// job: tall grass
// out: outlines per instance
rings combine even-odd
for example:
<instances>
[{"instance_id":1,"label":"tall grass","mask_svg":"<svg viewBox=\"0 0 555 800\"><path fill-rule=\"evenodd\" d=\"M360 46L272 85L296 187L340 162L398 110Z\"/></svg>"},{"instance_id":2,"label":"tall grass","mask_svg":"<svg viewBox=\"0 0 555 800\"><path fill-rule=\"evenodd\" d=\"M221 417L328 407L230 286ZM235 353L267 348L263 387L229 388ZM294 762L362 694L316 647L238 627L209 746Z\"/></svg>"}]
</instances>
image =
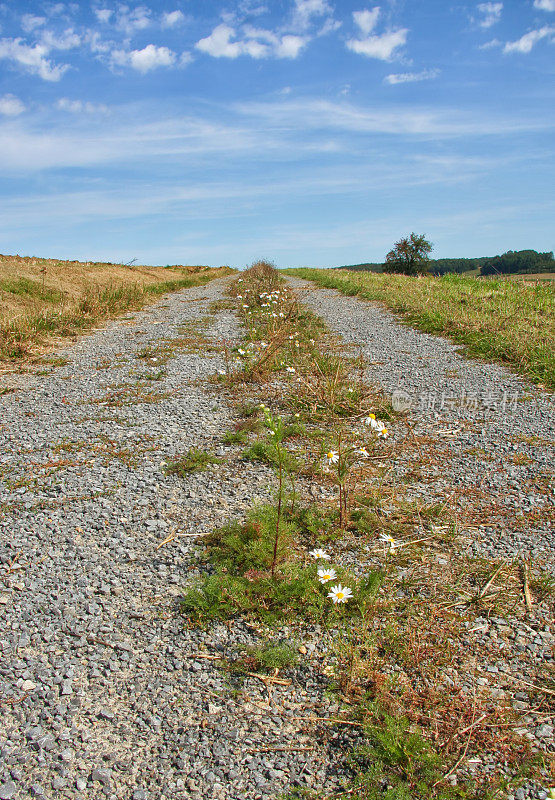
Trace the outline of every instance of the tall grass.
<instances>
[{"instance_id":1,"label":"tall grass","mask_svg":"<svg viewBox=\"0 0 555 800\"><path fill-rule=\"evenodd\" d=\"M387 307L400 314L405 321L425 332L445 335L454 341L464 345L466 354L470 356L501 361L533 381L548 388L555 388L555 323L554 302L555 290L551 284L474 278L451 274L440 277L426 276L422 277L314 269L290 269L286 273L310 280L322 286L336 289L347 295L355 295L365 299L384 303Z\"/></svg>"},{"instance_id":2,"label":"tall grass","mask_svg":"<svg viewBox=\"0 0 555 800\"><path fill-rule=\"evenodd\" d=\"M128 310L141 308L157 297L166 293L189 287L203 285L216 277L226 274L226 270L215 269L192 274L187 276L145 284L134 283L120 284L116 283L105 286L93 286L86 289L80 297L68 298L59 292L58 303L52 307L54 290L45 289L43 293L33 291L34 297L43 301L39 310L10 319L4 322L0 320L0 361L15 361L26 357L39 344L51 337L73 336L86 330L106 319L114 317ZM28 289L23 278L10 284L11 289ZM167 276L161 271L160 278Z\"/></svg>"}]
</instances>

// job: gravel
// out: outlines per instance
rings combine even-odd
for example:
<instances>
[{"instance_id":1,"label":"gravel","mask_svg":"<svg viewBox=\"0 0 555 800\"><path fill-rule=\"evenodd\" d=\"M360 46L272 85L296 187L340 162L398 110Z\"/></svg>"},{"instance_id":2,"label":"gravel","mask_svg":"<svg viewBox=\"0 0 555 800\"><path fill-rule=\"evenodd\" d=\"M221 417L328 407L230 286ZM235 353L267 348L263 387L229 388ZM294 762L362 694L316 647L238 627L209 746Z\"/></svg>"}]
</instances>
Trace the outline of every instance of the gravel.
<instances>
[{"instance_id":1,"label":"gravel","mask_svg":"<svg viewBox=\"0 0 555 800\"><path fill-rule=\"evenodd\" d=\"M241 518L255 501L271 497L272 474L265 466L239 461L236 449L222 445L222 435L233 423L233 411L205 381L224 366L220 355L177 347L169 359L144 356L144 348L179 338L182 323L203 323L212 301L221 298L226 280L168 295L155 306L113 322L57 352L69 362L44 374L10 375L2 380L16 390L0 399L0 798L88 798L268 800L293 786L334 792L346 773L342 759L357 731L315 731L311 718L336 715L339 706L325 695L326 680L318 666L323 650L319 626L307 630L302 645L309 655L286 674L292 684L267 686L255 677L238 686L205 655L226 655L260 640L260 632L242 623L216 624L208 630L189 630L176 610L183 588L200 575L195 552L196 537L233 517ZM420 432L458 430L446 443L452 482L464 490L478 480L504 508L525 512L534 526L510 526L511 515L476 526L474 546L487 555L513 555L525 549L552 566L553 532L544 519L549 497L543 489L549 464L547 448L537 443L553 433L550 399L501 368L463 360L451 343L407 329L381 308L327 291L308 289L303 298L348 341L362 342L369 363L368 378L389 392L401 388L415 396L422 391L520 391L517 413L417 408L410 412ZM511 653L500 662L492 656L488 666L534 677L531 665L552 665L552 624L536 611L524 619L485 619L477 634L490 646L506 643ZM193 446L211 450L225 461L184 479L163 474L163 463ZM523 722L523 731L539 749L553 750L554 718L544 715ZM207 333L217 344L240 336L234 316L223 310L211 317ZM528 437L516 445L528 462L506 464L518 436ZM529 709L529 694L525 690L510 696L516 708ZM294 641L299 632L285 627L272 634L277 640ZM486 466L468 450L486 449L493 459ZM440 491L445 489L445 474L431 475ZM522 797L543 796L529 786Z\"/></svg>"},{"instance_id":2,"label":"gravel","mask_svg":"<svg viewBox=\"0 0 555 800\"><path fill-rule=\"evenodd\" d=\"M306 281L290 277L287 281L303 302L349 345L357 344L366 362L365 379L388 397L396 410L403 411L416 436L432 442L436 455L417 481L412 477L408 494L426 503L453 495L462 514L477 511L475 524L464 526L469 555L510 560L524 556L547 576L555 571L555 530L553 524L553 445L555 426L553 395L533 386L501 366L464 358L460 347L443 338L422 333L406 325L380 305L317 287ZM531 693L528 687L542 685L554 669L555 636L553 597L535 603L528 613L472 618L464 623L469 635L465 641L476 656L477 685L494 697L509 701L522 716L520 733L529 739L533 751L555 753L554 718L544 695ZM548 788L529 784L516 792L516 798L546 798ZM353 568L364 569L364 559L346 547L341 556ZM395 471L400 477L414 466L403 453L395 461Z\"/></svg>"},{"instance_id":3,"label":"gravel","mask_svg":"<svg viewBox=\"0 0 555 800\"><path fill-rule=\"evenodd\" d=\"M462 508L468 503L464 495L478 487L484 507L490 506L489 520L475 527L475 551L486 556L512 558L521 554L530 555L548 569L555 571L555 542L553 494L553 444L555 437L555 403L553 395L530 384L500 365L470 360L461 355L462 348L440 337L423 333L405 325L381 305L342 295L337 291L318 288L304 280L290 278L289 284L301 292L302 300L348 343L359 345L367 363L366 380L381 389L397 408L406 411L416 434L432 436L442 451L442 463L430 465L425 491L445 495L448 486L457 491Z\"/></svg>"},{"instance_id":4,"label":"gravel","mask_svg":"<svg viewBox=\"0 0 555 800\"><path fill-rule=\"evenodd\" d=\"M200 573L194 551L196 537L233 517L242 517L253 502L270 498L272 477L267 467L243 462L220 442L232 419L231 409L203 381L224 366L220 354L178 349L162 366L161 380L136 381L160 369L160 362L136 356L163 340L180 338L179 325L206 318L211 300L221 299L226 280L166 296L159 304L109 324L57 353L69 362L43 375L7 376L16 391L0 397L0 798L132 798L139 800L222 798L236 800L274 797L291 785L335 787L339 781L325 736L314 742L313 724L302 717L328 716L330 702L324 698L325 679L306 662L291 673L292 686L267 688L259 679L249 677L237 694L214 662L197 655L229 653L261 640L257 633L242 624L216 625L208 631L187 629L176 610L183 588ZM185 480L163 474L162 463L193 446L209 449L227 460ZM212 316L207 333L216 343L239 336L235 318L225 311ZM291 631L276 634L287 640Z\"/></svg>"}]
</instances>

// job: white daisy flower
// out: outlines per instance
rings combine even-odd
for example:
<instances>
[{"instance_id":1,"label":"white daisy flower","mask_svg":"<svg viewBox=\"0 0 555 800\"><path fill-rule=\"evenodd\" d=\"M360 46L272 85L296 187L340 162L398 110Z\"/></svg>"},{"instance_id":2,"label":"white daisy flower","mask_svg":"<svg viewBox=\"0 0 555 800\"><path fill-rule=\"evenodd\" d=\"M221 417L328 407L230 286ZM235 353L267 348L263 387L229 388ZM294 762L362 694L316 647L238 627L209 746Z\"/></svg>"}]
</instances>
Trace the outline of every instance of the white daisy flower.
<instances>
[{"instance_id":1,"label":"white daisy flower","mask_svg":"<svg viewBox=\"0 0 555 800\"><path fill-rule=\"evenodd\" d=\"M246 351L244 349L240 348L238 348L237 352L241 355L245 355L246 353Z\"/></svg>"},{"instance_id":2,"label":"white daisy flower","mask_svg":"<svg viewBox=\"0 0 555 800\"><path fill-rule=\"evenodd\" d=\"M219 375L226 375L226 371L222 369L220 369L217 371Z\"/></svg>"},{"instance_id":3,"label":"white daisy flower","mask_svg":"<svg viewBox=\"0 0 555 800\"><path fill-rule=\"evenodd\" d=\"M392 534L380 534L380 541L389 546L389 553L395 553L398 546L399 546L391 535Z\"/></svg>"},{"instance_id":4,"label":"white daisy flower","mask_svg":"<svg viewBox=\"0 0 555 800\"><path fill-rule=\"evenodd\" d=\"M331 591L327 594L334 604L342 603L346 603L353 595L352 590L348 587L342 587L340 583L331 588Z\"/></svg>"},{"instance_id":5,"label":"white daisy flower","mask_svg":"<svg viewBox=\"0 0 555 800\"><path fill-rule=\"evenodd\" d=\"M320 548L318 548L309 552L309 555L313 556L315 559L330 560L330 555L326 553L327 552Z\"/></svg>"},{"instance_id":6,"label":"white daisy flower","mask_svg":"<svg viewBox=\"0 0 555 800\"><path fill-rule=\"evenodd\" d=\"M334 464L338 462L339 458L339 453L336 451L331 450L326 454L326 458L328 462L328 464Z\"/></svg>"},{"instance_id":7,"label":"white daisy flower","mask_svg":"<svg viewBox=\"0 0 555 800\"><path fill-rule=\"evenodd\" d=\"M356 451L358 455L362 456L364 458L368 458L369 456L369 454L366 448L365 447L361 447Z\"/></svg>"},{"instance_id":8,"label":"white daisy flower","mask_svg":"<svg viewBox=\"0 0 555 800\"><path fill-rule=\"evenodd\" d=\"M286 367L286 371L290 373L294 373L296 372L295 368L288 366Z\"/></svg>"},{"instance_id":9,"label":"white daisy flower","mask_svg":"<svg viewBox=\"0 0 555 800\"><path fill-rule=\"evenodd\" d=\"M319 583L324 584L328 582L328 581L336 579L336 573L333 568L325 569L322 568L317 571Z\"/></svg>"}]
</instances>

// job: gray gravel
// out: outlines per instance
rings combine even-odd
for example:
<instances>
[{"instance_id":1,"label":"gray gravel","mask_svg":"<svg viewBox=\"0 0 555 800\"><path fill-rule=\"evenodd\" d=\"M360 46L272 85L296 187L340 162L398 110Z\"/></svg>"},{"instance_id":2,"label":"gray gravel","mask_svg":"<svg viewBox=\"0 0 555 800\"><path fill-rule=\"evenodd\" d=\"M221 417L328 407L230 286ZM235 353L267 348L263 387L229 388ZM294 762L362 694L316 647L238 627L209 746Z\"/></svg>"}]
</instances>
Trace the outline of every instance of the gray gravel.
<instances>
[{"instance_id":1,"label":"gray gravel","mask_svg":"<svg viewBox=\"0 0 555 800\"><path fill-rule=\"evenodd\" d=\"M552 394L535 387L500 365L468 359L461 355L461 348L445 339L420 332L404 324L381 305L346 296L336 291L317 288L306 281L291 278L289 284L300 291L303 301L349 344L359 344L367 362L366 379L384 391L387 397L403 405L416 433L434 437L443 452L441 465L430 465L424 493L436 490L439 495L455 490L462 509L475 502L495 506L495 514L490 512L487 524L477 524L473 530L475 551L490 557L514 557L520 554L530 555L547 568L555 570L553 447L555 443L555 402Z\"/></svg>"},{"instance_id":2,"label":"gray gravel","mask_svg":"<svg viewBox=\"0 0 555 800\"><path fill-rule=\"evenodd\" d=\"M156 306L111 323L58 353L69 362L45 375L8 377L19 389L0 398L0 798L192 798L270 798L292 785L334 787L338 782L325 740L314 742L313 724L302 719L335 712L323 695L323 679L306 664L291 675L292 686L268 688L252 677L237 694L213 661L195 656L227 653L260 639L257 633L239 624L216 626L209 631L187 630L175 607L184 585L199 574L194 553L195 536L230 518L241 517L256 499L270 497L272 474L263 466L240 462L220 441L231 422L231 410L201 381L223 366L220 356L179 350L164 364L136 356L145 348L179 336L179 324L204 318L211 300L221 298L225 280L165 297ZM162 462L194 445L228 457L225 463L185 480L163 475ZM234 317L224 312L213 318L208 333L218 344L239 335ZM161 380L136 381L164 369Z\"/></svg>"},{"instance_id":3,"label":"gray gravel","mask_svg":"<svg viewBox=\"0 0 555 800\"><path fill-rule=\"evenodd\" d=\"M225 280L170 295L151 308L114 322L59 352L69 363L44 375L5 376L18 390L0 399L0 798L132 798L138 800L174 798L271 799L292 785L333 791L343 778L342 752L348 751L351 730L316 735L310 718L334 715L339 707L324 696L325 681L318 667L320 630L310 629L302 641L312 658L290 672L291 685L267 687L254 677L239 688L204 655L228 654L260 639L260 632L241 624L217 625L207 631L187 630L175 609L183 587L199 574L195 553L196 536L231 518L242 516L255 500L270 497L272 476L264 466L237 461L237 452L220 444L223 432L232 424L233 412L203 381L223 366L219 355L178 350L165 363L136 356L145 348L180 336L179 325L204 318L211 301L222 296ZM368 377L390 391L401 388L415 395L426 390L523 391L533 399L518 403L518 413L412 409L418 432L431 430L446 445L454 477L436 474L438 492L450 482L465 489L479 479L500 502L511 499L518 511L543 511L536 526L517 530L504 522L476 528L476 548L489 554L513 554L523 548L552 564L552 532L543 520L547 497L542 476L550 466L546 446L512 440L522 434L544 440L553 432L550 399L500 368L462 360L453 344L405 328L383 309L329 292L310 289L304 299L349 342L362 340L369 362ZM528 676L523 659L548 666L552 661L553 632L545 621L533 616L525 620L484 619L478 634L490 642L507 642L509 668ZM195 445L225 457L225 462L186 480L163 475L163 462ZM545 714L523 721L523 733L542 749L552 749L554 718ZM216 343L239 336L234 316L221 312L212 318L208 332ZM515 445L532 462L505 468ZM490 451L494 459L485 465L467 450ZM292 641L300 633L284 628L274 635ZM525 691L511 698L528 709ZM523 797L541 797L541 793L526 787Z\"/></svg>"}]
</instances>

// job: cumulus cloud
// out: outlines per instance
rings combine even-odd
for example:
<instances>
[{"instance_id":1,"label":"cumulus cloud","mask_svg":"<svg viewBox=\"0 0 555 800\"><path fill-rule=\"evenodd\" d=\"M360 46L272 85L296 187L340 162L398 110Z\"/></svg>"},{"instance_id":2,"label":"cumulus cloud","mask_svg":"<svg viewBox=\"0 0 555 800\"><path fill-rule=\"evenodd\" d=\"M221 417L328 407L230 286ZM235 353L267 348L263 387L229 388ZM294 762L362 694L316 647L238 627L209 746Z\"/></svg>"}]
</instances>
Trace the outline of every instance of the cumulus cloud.
<instances>
[{"instance_id":1,"label":"cumulus cloud","mask_svg":"<svg viewBox=\"0 0 555 800\"><path fill-rule=\"evenodd\" d=\"M555 36L555 27L551 26L545 26L539 29L531 31L525 34L519 39L513 42L507 42L504 47L504 53L511 53L516 52L526 54L532 50L536 43L545 38Z\"/></svg>"},{"instance_id":2,"label":"cumulus cloud","mask_svg":"<svg viewBox=\"0 0 555 800\"><path fill-rule=\"evenodd\" d=\"M5 38L0 40L0 60L2 59L13 62L31 74L35 74L47 81L59 81L65 72L69 69L69 65L54 65L46 58L50 49L46 44L38 44L31 46L24 44L20 38L13 39Z\"/></svg>"},{"instance_id":3,"label":"cumulus cloud","mask_svg":"<svg viewBox=\"0 0 555 800\"><path fill-rule=\"evenodd\" d=\"M541 10L548 12L555 12L555 0L534 0L534 7Z\"/></svg>"},{"instance_id":4,"label":"cumulus cloud","mask_svg":"<svg viewBox=\"0 0 555 800\"><path fill-rule=\"evenodd\" d=\"M17 116L23 112L26 108L23 102L13 94L6 94L2 97L0 97L0 114L7 116Z\"/></svg>"},{"instance_id":5,"label":"cumulus cloud","mask_svg":"<svg viewBox=\"0 0 555 800\"><path fill-rule=\"evenodd\" d=\"M185 16L180 10L176 10L171 12L167 12L162 15L162 23L163 27L173 27L184 22Z\"/></svg>"},{"instance_id":6,"label":"cumulus cloud","mask_svg":"<svg viewBox=\"0 0 555 800\"><path fill-rule=\"evenodd\" d=\"M117 50L112 52L111 57L112 63L121 66L128 66L135 70L144 74L158 67L175 65L176 59L176 54L167 47L150 44L142 49L130 51Z\"/></svg>"},{"instance_id":7,"label":"cumulus cloud","mask_svg":"<svg viewBox=\"0 0 555 800\"><path fill-rule=\"evenodd\" d=\"M384 78L384 82L393 85L416 82L432 79L437 77L441 72L437 69L427 69L416 73L412 72L407 73L389 74Z\"/></svg>"},{"instance_id":8,"label":"cumulus cloud","mask_svg":"<svg viewBox=\"0 0 555 800\"><path fill-rule=\"evenodd\" d=\"M56 107L60 110L75 114L85 114L105 113L109 110L107 106L103 104L97 104L86 101L74 100L64 97L56 101Z\"/></svg>"},{"instance_id":9,"label":"cumulus cloud","mask_svg":"<svg viewBox=\"0 0 555 800\"><path fill-rule=\"evenodd\" d=\"M58 36L48 30L44 31L41 35L41 44L47 47L48 50L68 50L77 47L81 44L81 37L71 29L68 29Z\"/></svg>"},{"instance_id":10,"label":"cumulus cloud","mask_svg":"<svg viewBox=\"0 0 555 800\"><path fill-rule=\"evenodd\" d=\"M306 31L312 22L314 17L319 17L333 14L333 9L326 0L295 0L295 5L293 17L293 26L295 30Z\"/></svg>"},{"instance_id":11,"label":"cumulus cloud","mask_svg":"<svg viewBox=\"0 0 555 800\"><path fill-rule=\"evenodd\" d=\"M380 12L380 7L376 7L371 10L366 10L353 12L353 17L356 24L360 29L363 35L367 36L375 29Z\"/></svg>"},{"instance_id":12,"label":"cumulus cloud","mask_svg":"<svg viewBox=\"0 0 555 800\"><path fill-rule=\"evenodd\" d=\"M238 39L236 29L224 23L216 27L209 36L198 41L195 46L198 50L214 57L236 58L242 55L246 55L256 59L272 57L293 59L298 56L301 50L307 42L306 38L292 34L278 35L270 31L248 27L244 29L242 38Z\"/></svg>"},{"instance_id":13,"label":"cumulus cloud","mask_svg":"<svg viewBox=\"0 0 555 800\"><path fill-rule=\"evenodd\" d=\"M46 18L41 16L37 16L32 14L24 14L21 19L21 26L25 32L31 32L37 28L45 24Z\"/></svg>"},{"instance_id":14,"label":"cumulus cloud","mask_svg":"<svg viewBox=\"0 0 555 800\"><path fill-rule=\"evenodd\" d=\"M376 7L371 10L353 12L353 17L362 34L362 38L354 38L347 41L347 48L354 52L369 57L387 61L391 60L396 50L406 43L408 29L401 29L391 30L379 35L372 33L376 27L380 12L380 8Z\"/></svg>"},{"instance_id":15,"label":"cumulus cloud","mask_svg":"<svg viewBox=\"0 0 555 800\"><path fill-rule=\"evenodd\" d=\"M102 8L104 9L95 9L94 13L99 21L99 22L104 23L108 23L113 13L111 9Z\"/></svg>"},{"instance_id":16,"label":"cumulus cloud","mask_svg":"<svg viewBox=\"0 0 555 800\"><path fill-rule=\"evenodd\" d=\"M487 29L500 21L503 8L503 2L486 2L478 4L477 9L480 16L477 21L480 27Z\"/></svg>"},{"instance_id":17,"label":"cumulus cloud","mask_svg":"<svg viewBox=\"0 0 555 800\"><path fill-rule=\"evenodd\" d=\"M117 12L116 23L117 28L121 30L130 36L134 34L138 31L144 30L151 25L150 9L144 6L139 6L132 9L125 5L120 5Z\"/></svg>"}]
</instances>

